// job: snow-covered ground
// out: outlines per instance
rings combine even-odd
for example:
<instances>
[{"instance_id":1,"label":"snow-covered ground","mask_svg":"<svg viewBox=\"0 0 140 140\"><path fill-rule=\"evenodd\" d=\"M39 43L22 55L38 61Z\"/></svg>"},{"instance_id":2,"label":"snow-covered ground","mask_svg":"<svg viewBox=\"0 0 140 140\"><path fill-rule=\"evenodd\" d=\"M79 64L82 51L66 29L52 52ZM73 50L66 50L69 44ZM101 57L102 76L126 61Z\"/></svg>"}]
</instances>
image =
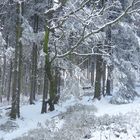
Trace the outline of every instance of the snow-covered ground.
<instances>
[{"instance_id":1,"label":"snow-covered ground","mask_svg":"<svg viewBox=\"0 0 140 140\"><path fill-rule=\"evenodd\" d=\"M35 105L23 105L21 108L21 118L15 121L11 121L8 116L6 112L9 112L1 107L0 108L0 139L3 140L14 140L12 139L21 140L27 139L32 140L82 140L86 139L95 140L140 140L140 98L136 98L134 102L132 103L121 105L114 105L109 103L109 97L105 98L100 101L93 101L91 96L84 96L80 99L73 97L64 102L61 102L56 106L56 110L52 112L48 112L47 114L40 114L41 105L41 101L37 101Z\"/></svg>"}]
</instances>

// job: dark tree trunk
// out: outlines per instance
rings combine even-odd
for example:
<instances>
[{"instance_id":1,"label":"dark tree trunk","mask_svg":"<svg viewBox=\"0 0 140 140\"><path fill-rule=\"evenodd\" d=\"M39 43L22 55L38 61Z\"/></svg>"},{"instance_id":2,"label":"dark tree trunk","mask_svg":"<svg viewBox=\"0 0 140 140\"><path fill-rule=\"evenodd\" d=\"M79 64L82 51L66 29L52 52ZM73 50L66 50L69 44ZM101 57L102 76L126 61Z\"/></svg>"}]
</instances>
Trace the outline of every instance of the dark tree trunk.
<instances>
[{"instance_id":1,"label":"dark tree trunk","mask_svg":"<svg viewBox=\"0 0 140 140\"><path fill-rule=\"evenodd\" d=\"M37 86L37 45L34 44L33 46L32 55L32 66L31 70L32 68L31 72L32 70L31 75L31 87L30 100L30 104L34 104L35 97L37 89L36 90Z\"/></svg>"},{"instance_id":2,"label":"dark tree trunk","mask_svg":"<svg viewBox=\"0 0 140 140\"><path fill-rule=\"evenodd\" d=\"M94 98L100 99L101 97L101 80L102 70L102 66L103 62L102 57L101 55L97 55L96 58L96 74L95 87L95 91ZM99 53L99 51L96 52Z\"/></svg>"},{"instance_id":3,"label":"dark tree trunk","mask_svg":"<svg viewBox=\"0 0 140 140\"><path fill-rule=\"evenodd\" d=\"M54 104L57 104L59 100L60 96L60 79L61 81L60 76L59 68L57 66L55 69L55 95Z\"/></svg>"},{"instance_id":4,"label":"dark tree trunk","mask_svg":"<svg viewBox=\"0 0 140 140\"><path fill-rule=\"evenodd\" d=\"M102 75L102 95L105 96L106 92L105 90L106 86L105 82L106 84L106 64L107 63L103 62Z\"/></svg>"},{"instance_id":5,"label":"dark tree trunk","mask_svg":"<svg viewBox=\"0 0 140 140\"><path fill-rule=\"evenodd\" d=\"M46 26L48 26L52 23L48 22L46 24L45 31L44 46L44 52L46 53L45 60L45 74L47 74L47 77L49 81L49 100L47 102L49 105L49 110L52 111L55 109L54 106L54 101L56 96L56 92L54 91L56 91L55 87L56 89L55 80L55 76L53 72L52 63L50 59L49 52L49 39L50 31L48 27ZM53 14L51 11L47 16L47 20L49 20L53 18ZM52 8L53 4L53 2L54 1L50 0L48 2L48 8ZM45 88L45 85L44 86Z\"/></svg>"},{"instance_id":6,"label":"dark tree trunk","mask_svg":"<svg viewBox=\"0 0 140 140\"><path fill-rule=\"evenodd\" d=\"M20 101L21 87L22 73L22 45L20 42L19 47L19 59L18 70L19 68L18 73L18 85L17 98L17 116L20 117Z\"/></svg>"},{"instance_id":7,"label":"dark tree trunk","mask_svg":"<svg viewBox=\"0 0 140 140\"><path fill-rule=\"evenodd\" d=\"M44 82L43 93L42 108L41 113L46 113L47 111L47 107L48 93L48 81L47 74L45 71L44 76L45 74L44 78ZM46 68L47 68L46 64L45 67Z\"/></svg>"},{"instance_id":8,"label":"dark tree trunk","mask_svg":"<svg viewBox=\"0 0 140 140\"><path fill-rule=\"evenodd\" d=\"M58 70L57 83L57 94L60 95L61 87L61 74Z\"/></svg>"},{"instance_id":9,"label":"dark tree trunk","mask_svg":"<svg viewBox=\"0 0 140 140\"><path fill-rule=\"evenodd\" d=\"M106 90L106 95L111 95L111 72L112 74L111 66L108 66L108 73L107 77ZM112 82L113 82L113 81L112 80Z\"/></svg>"},{"instance_id":10,"label":"dark tree trunk","mask_svg":"<svg viewBox=\"0 0 140 140\"><path fill-rule=\"evenodd\" d=\"M49 110L52 111L56 108L54 106L56 94L56 89L55 80L53 79L51 80L50 81L50 88L49 92L50 98L48 102L49 106Z\"/></svg>"},{"instance_id":11,"label":"dark tree trunk","mask_svg":"<svg viewBox=\"0 0 140 140\"><path fill-rule=\"evenodd\" d=\"M20 88L19 85L19 77L17 76L21 75L17 72L20 72L17 70L22 69L18 66L20 65L19 63L21 50L20 46L21 48L21 44L20 39L22 30L21 29L21 11L19 10L22 10L21 7L20 3L17 2L16 5L17 20L16 21L16 41L15 52L14 65L13 69L14 69L13 75L12 94L12 104L11 111L10 115L11 119L16 119L18 115L18 118L20 113L19 109L20 99L19 101L20 97L20 92L18 88Z\"/></svg>"},{"instance_id":12,"label":"dark tree trunk","mask_svg":"<svg viewBox=\"0 0 140 140\"><path fill-rule=\"evenodd\" d=\"M30 104L34 104L35 97L37 90L37 56L38 58L37 53L38 48L36 44L34 42L32 52L32 61L31 76L31 85L30 100ZM39 18L37 14L35 14L34 17L34 33L37 33L38 31L38 26ZM35 0L35 4L38 2Z\"/></svg>"},{"instance_id":13,"label":"dark tree trunk","mask_svg":"<svg viewBox=\"0 0 140 140\"><path fill-rule=\"evenodd\" d=\"M6 77L6 55L4 53L4 61L2 73L2 85L1 89L2 87L1 91L1 95L4 95L5 91L5 87ZM4 49L5 49L5 48L4 47Z\"/></svg>"},{"instance_id":14,"label":"dark tree trunk","mask_svg":"<svg viewBox=\"0 0 140 140\"><path fill-rule=\"evenodd\" d=\"M112 67L113 69L112 65L108 65L110 66L107 66L108 72L107 78L107 82L106 85L107 83L106 88L106 93L107 95L111 95L111 74L113 70ZM108 46L108 52L111 56L112 55L111 42L111 26L109 26L106 30L106 43Z\"/></svg>"},{"instance_id":15,"label":"dark tree trunk","mask_svg":"<svg viewBox=\"0 0 140 140\"><path fill-rule=\"evenodd\" d=\"M12 62L11 60L10 64L9 77L8 88L7 97L7 101L11 100L10 99L11 93L11 87L12 75L12 71L13 67Z\"/></svg>"},{"instance_id":16,"label":"dark tree trunk","mask_svg":"<svg viewBox=\"0 0 140 140\"><path fill-rule=\"evenodd\" d=\"M95 80L94 82L95 79L95 73L96 63L95 59L96 61L96 56L92 56L91 59L91 86L95 86L94 85Z\"/></svg>"}]
</instances>

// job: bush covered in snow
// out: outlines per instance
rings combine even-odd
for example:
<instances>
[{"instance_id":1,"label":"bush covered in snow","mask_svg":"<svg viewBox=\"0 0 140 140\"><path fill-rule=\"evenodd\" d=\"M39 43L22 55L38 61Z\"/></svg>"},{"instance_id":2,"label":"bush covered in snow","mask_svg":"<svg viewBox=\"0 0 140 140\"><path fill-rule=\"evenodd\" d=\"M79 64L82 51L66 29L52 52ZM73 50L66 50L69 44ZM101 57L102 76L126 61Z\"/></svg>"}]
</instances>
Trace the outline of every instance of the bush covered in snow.
<instances>
[{"instance_id":1,"label":"bush covered in snow","mask_svg":"<svg viewBox=\"0 0 140 140\"><path fill-rule=\"evenodd\" d=\"M115 104L124 104L132 102L134 100L134 96L135 97L138 95L136 91L132 88L130 87L126 87L124 86L120 88L119 91L116 92L115 96L113 96L110 102L110 103Z\"/></svg>"}]
</instances>

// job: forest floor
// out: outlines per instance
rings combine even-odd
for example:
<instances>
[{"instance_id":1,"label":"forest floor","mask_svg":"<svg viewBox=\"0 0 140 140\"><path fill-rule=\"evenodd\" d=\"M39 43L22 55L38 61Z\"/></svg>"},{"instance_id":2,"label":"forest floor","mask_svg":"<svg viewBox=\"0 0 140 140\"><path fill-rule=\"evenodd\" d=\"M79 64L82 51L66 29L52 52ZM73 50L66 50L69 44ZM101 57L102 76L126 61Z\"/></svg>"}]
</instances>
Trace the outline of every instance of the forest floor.
<instances>
[{"instance_id":1,"label":"forest floor","mask_svg":"<svg viewBox=\"0 0 140 140\"><path fill-rule=\"evenodd\" d=\"M5 110L6 106L0 106L0 140L82 140L86 139L93 140L140 140L140 98L136 98L134 102L132 103L120 105L114 105L109 103L109 97L103 99L99 101L93 100L91 96L84 96L80 98L77 98L73 96L64 102L60 102L55 108L57 109L53 112L49 112L46 114L40 114L41 105L41 101L37 101L34 105L22 105L21 110L21 118L14 121L10 120L8 116L9 110Z\"/></svg>"}]
</instances>

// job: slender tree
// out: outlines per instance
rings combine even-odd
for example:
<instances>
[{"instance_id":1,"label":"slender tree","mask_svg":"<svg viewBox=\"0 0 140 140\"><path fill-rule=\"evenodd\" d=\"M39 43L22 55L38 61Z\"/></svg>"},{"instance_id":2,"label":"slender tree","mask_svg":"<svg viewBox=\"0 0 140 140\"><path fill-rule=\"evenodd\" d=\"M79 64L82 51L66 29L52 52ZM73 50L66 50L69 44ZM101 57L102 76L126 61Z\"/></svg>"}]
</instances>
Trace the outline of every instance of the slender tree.
<instances>
[{"instance_id":1,"label":"slender tree","mask_svg":"<svg viewBox=\"0 0 140 140\"><path fill-rule=\"evenodd\" d=\"M95 83L95 87L94 98L100 99L101 97L101 89L102 91L101 86L101 81L102 75L101 77L102 73L102 68L103 60L101 55L96 55L96 74ZM100 42L97 47L97 53L101 53L100 50L102 46L102 45Z\"/></svg>"},{"instance_id":2,"label":"slender tree","mask_svg":"<svg viewBox=\"0 0 140 140\"><path fill-rule=\"evenodd\" d=\"M21 4L23 3L17 2L16 3L16 12L17 16L16 23L16 39L15 54L14 63L13 70L14 68L13 77L12 98L12 103L11 114L10 112L11 119L16 119L16 117L20 117L20 100L21 84L21 69L22 53L22 45L20 39L22 31L21 26L21 17L22 11Z\"/></svg>"},{"instance_id":3,"label":"slender tree","mask_svg":"<svg viewBox=\"0 0 140 140\"><path fill-rule=\"evenodd\" d=\"M30 100L30 104L33 104L35 99L35 97L37 90L37 57L38 59L37 53L38 49L37 44L33 43L32 56L32 61L31 66L32 64L31 73L31 85ZM39 17L37 13L35 13L34 16L34 23L33 27L34 33L37 33L38 31ZM36 6L37 3L37 0L34 0Z\"/></svg>"}]
</instances>

